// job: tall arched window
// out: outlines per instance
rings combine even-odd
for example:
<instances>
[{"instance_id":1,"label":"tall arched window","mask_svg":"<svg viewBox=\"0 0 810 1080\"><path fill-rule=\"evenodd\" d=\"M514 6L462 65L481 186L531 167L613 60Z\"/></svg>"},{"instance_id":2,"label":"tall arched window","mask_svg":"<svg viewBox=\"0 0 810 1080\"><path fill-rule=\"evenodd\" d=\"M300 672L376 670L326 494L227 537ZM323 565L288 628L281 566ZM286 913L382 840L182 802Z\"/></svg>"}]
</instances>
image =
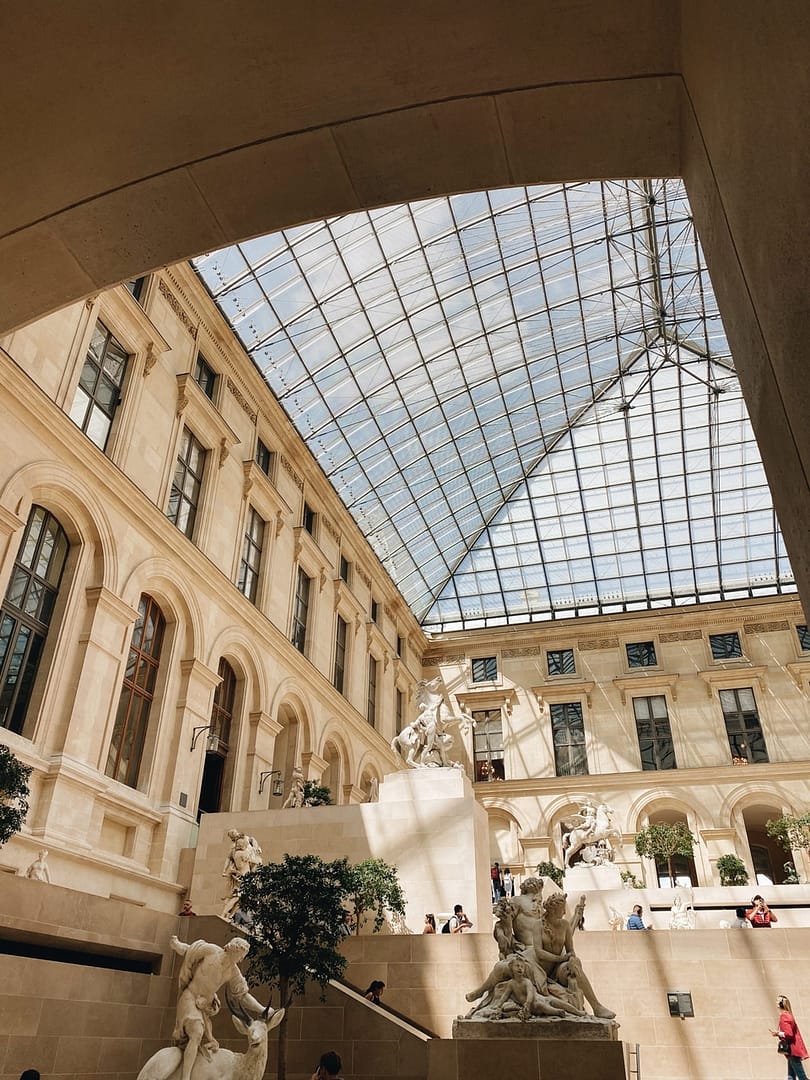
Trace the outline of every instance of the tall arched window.
<instances>
[{"instance_id":1,"label":"tall arched window","mask_svg":"<svg viewBox=\"0 0 810 1080\"><path fill-rule=\"evenodd\" d=\"M236 675L228 662L223 658L219 661L218 673L221 680L215 691L211 715L211 732L208 739L197 814L219 812L221 808L223 787L230 741L236 694Z\"/></svg>"},{"instance_id":2,"label":"tall arched window","mask_svg":"<svg viewBox=\"0 0 810 1080\"><path fill-rule=\"evenodd\" d=\"M138 615L134 628L106 766L106 775L132 787L137 786L151 707L153 699L165 629L165 620L159 607L152 597L145 594L140 599Z\"/></svg>"},{"instance_id":3,"label":"tall arched window","mask_svg":"<svg viewBox=\"0 0 810 1080\"><path fill-rule=\"evenodd\" d=\"M0 614L0 725L21 734L56 601L69 548L66 533L56 518L43 507L35 505L31 510Z\"/></svg>"}]
</instances>

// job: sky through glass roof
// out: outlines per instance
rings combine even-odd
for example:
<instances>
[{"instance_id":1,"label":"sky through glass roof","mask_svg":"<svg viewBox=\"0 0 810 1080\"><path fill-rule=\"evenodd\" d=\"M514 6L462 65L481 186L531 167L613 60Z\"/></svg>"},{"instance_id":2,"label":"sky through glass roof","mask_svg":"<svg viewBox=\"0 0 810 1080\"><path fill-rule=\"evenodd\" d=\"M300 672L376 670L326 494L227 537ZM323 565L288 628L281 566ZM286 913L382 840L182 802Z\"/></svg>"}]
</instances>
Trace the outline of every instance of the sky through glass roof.
<instances>
[{"instance_id":1,"label":"sky through glass roof","mask_svg":"<svg viewBox=\"0 0 810 1080\"><path fill-rule=\"evenodd\" d=\"M471 193L337 217L246 242L194 260L197 271L410 606L427 630L462 628L792 591L793 578L684 189L678 180L574 183Z\"/></svg>"}]
</instances>

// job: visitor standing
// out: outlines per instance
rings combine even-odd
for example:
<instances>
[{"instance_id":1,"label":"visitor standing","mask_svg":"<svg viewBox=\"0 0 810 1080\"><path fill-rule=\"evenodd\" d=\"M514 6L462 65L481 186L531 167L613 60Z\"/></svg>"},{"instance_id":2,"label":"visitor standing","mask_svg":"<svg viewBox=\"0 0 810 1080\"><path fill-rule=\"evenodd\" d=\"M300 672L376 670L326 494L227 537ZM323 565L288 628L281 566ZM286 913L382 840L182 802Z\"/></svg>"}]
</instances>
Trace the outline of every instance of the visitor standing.
<instances>
[{"instance_id":1,"label":"visitor standing","mask_svg":"<svg viewBox=\"0 0 810 1080\"><path fill-rule=\"evenodd\" d=\"M808 1057L808 1052L792 1012L791 1003L787 997L780 995L777 1000L777 1006L779 1010L778 1026L776 1030L771 1029L771 1035L780 1039L780 1053L785 1053L788 1069L787 1076L789 1080L808 1080L802 1061Z\"/></svg>"},{"instance_id":2,"label":"visitor standing","mask_svg":"<svg viewBox=\"0 0 810 1080\"><path fill-rule=\"evenodd\" d=\"M436 934L436 923L434 914L429 913L425 915L425 923L422 932L424 934Z\"/></svg>"},{"instance_id":3,"label":"visitor standing","mask_svg":"<svg viewBox=\"0 0 810 1080\"><path fill-rule=\"evenodd\" d=\"M752 901L752 906L746 913L746 917L750 924L754 928L768 928L779 920L773 911L771 911L761 895L757 894Z\"/></svg>"},{"instance_id":4,"label":"visitor standing","mask_svg":"<svg viewBox=\"0 0 810 1080\"><path fill-rule=\"evenodd\" d=\"M461 933L466 929L472 928L473 924L464 913L462 905L456 904L454 907L454 913L448 922L449 933Z\"/></svg>"},{"instance_id":5,"label":"visitor standing","mask_svg":"<svg viewBox=\"0 0 810 1080\"><path fill-rule=\"evenodd\" d=\"M642 906L637 904L638 905L634 905L632 913L628 919L627 924L627 930L646 930L650 928L645 925L642 918L643 912Z\"/></svg>"},{"instance_id":6,"label":"visitor standing","mask_svg":"<svg viewBox=\"0 0 810 1080\"><path fill-rule=\"evenodd\" d=\"M494 861L491 867L491 886L493 902L497 902L501 897L503 893L503 882L501 870L498 862Z\"/></svg>"},{"instance_id":7,"label":"visitor standing","mask_svg":"<svg viewBox=\"0 0 810 1080\"><path fill-rule=\"evenodd\" d=\"M514 894L514 885L510 869L509 867L503 869L503 896L510 899Z\"/></svg>"}]
</instances>

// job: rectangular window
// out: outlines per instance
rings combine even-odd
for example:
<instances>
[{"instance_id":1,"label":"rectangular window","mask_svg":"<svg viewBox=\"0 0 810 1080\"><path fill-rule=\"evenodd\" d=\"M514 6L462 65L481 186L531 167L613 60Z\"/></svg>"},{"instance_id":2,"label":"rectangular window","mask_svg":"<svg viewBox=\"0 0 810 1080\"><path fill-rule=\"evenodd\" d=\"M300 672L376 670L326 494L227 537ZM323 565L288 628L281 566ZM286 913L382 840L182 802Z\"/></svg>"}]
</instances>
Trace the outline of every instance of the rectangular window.
<instances>
[{"instance_id":1,"label":"rectangular window","mask_svg":"<svg viewBox=\"0 0 810 1080\"><path fill-rule=\"evenodd\" d=\"M255 459L258 466L269 478L272 474L274 459L274 453L267 447L263 441L259 438L257 444Z\"/></svg>"},{"instance_id":2,"label":"rectangular window","mask_svg":"<svg viewBox=\"0 0 810 1080\"><path fill-rule=\"evenodd\" d=\"M335 653L333 676L333 684L340 693L344 693L347 634L347 622L338 614L336 622Z\"/></svg>"},{"instance_id":3,"label":"rectangular window","mask_svg":"<svg viewBox=\"0 0 810 1080\"><path fill-rule=\"evenodd\" d=\"M504 764L502 718L500 709L472 711L472 715L475 725L473 738L474 742L474 768L476 781L505 780Z\"/></svg>"},{"instance_id":4,"label":"rectangular window","mask_svg":"<svg viewBox=\"0 0 810 1080\"><path fill-rule=\"evenodd\" d=\"M345 556L341 555L340 557L339 570L339 575L341 580L348 585L350 584L350 564L348 560Z\"/></svg>"},{"instance_id":5,"label":"rectangular window","mask_svg":"<svg viewBox=\"0 0 810 1080\"><path fill-rule=\"evenodd\" d=\"M369 656L368 681L367 712L367 718L368 722L372 727L376 726L377 702L377 686L378 662L375 657Z\"/></svg>"},{"instance_id":6,"label":"rectangular window","mask_svg":"<svg viewBox=\"0 0 810 1080\"><path fill-rule=\"evenodd\" d=\"M301 653L305 653L311 585L311 580L299 566L296 582L296 588L293 617L292 642Z\"/></svg>"},{"instance_id":7,"label":"rectangular window","mask_svg":"<svg viewBox=\"0 0 810 1080\"><path fill-rule=\"evenodd\" d=\"M730 633L709 635L710 646L713 660L718 660L743 657L739 635L736 631Z\"/></svg>"},{"instance_id":8,"label":"rectangular window","mask_svg":"<svg viewBox=\"0 0 810 1080\"><path fill-rule=\"evenodd\" d=\"M201 494L206 456L205 449L188 428L184 428L181 439L179 451L168 504L167 516L188 538L192 539Z\"/></svg>"},{"instance_id":9,"label":"rectangular window","mask_svg":"<svg viewBox=\"0 0 810 1080\"><path fill-rule=\"evenodd\" d=\"M626 644L626 650L628 665L631 668L653 666L657 666L657 660L654 642L650 641Z\"/></svg>"},{"instance_id":10,"label":"rectangular window","mask_svg":"<svg viewBox=\"0 0 810 1080\"><path fill-rule=\"evenodd\" d=\"M587 775L588 769L582 707L580 702L560 704L550 704L550 711L556 776Z\"/></svg>"},{"instance_id":11,"label":"rectangular window","mask_svg":"<svg viewBox=\"0 0 810 1080\"><path fill-rule=\"evenodd\" d=\"M395 692L395 712L396 734L400 734L403 729L404 703L404 695L402 691L398 689Z\"/></svg>"},{"instance_id":12,"label":"rectangular window","mask_svg":"<svg viewBox=\"0 0 810 1080\"><path fill-rule=\"evenodd\" d=\"M370 617L373 622L377 623L378 619L379 610L378 605L378 601L372 597L370 607Z\"/></svg>"},{"instance_id":13,"label":"rectangular window","mask_svg":"<svg viewBox=\"0 0 810 1080\"><path fill-rule=\"evenodd\" d=\"M193 378L203 392L209 399L213 400L217 377L215 372L202 355L198 353L196 361Z\"/></svg>"},{"instance_id":14,"label":"rectangular window","mask_svg":"<svg viewBox=\"0 0 810 1080\"><path fill-rule=\"evenodd\" d=\"M249 507L247 517L239 575L238 588L251 602L255 603L258 592L258 586L265 529L265 522L253 507Z\"/></svg>"},{"instance_id":15,"label":"rectangular window","mask_svg":"<svg viewBox=\"0 0 810 1080\"><path fill-rule=\"evenodd\" d=\"M752 687L739 689L721 690L719 695L727 732L732 760L734 764L757 763L767 763L769 759Z\"/></svg>"},{"instance_id":16,"label":"rectangular window","mask_svg":"<svg viewBox=\"0 0 810 1080\"><path fill-rule=\"evenodd\" d=\"M317 514L305 501L303 509L302 522L304 528L311 536L315 537Z\"/></svg>"},{"instance_id":17,"label":"rectangular window","mask_svg":"<svg viewBox=\"0 0 810 1080\"><path fill-rule=\"evenodd\" d=\"M573 649L561 649L547 651L547 668L549 676L558 675L569 675L576 674L575 662Z\"/></svg>"},{"instance_id":18,"label":"rectangular window","mask_svg":"<svg viewBox=\"0 0 810 1080\"><path fill-rule=\"evenodd\" d=\"M140 303L144 291L144 287L147 280L147 276L142 276L124 282L125 289L130 292L134 299Z\"/></svg>"},{"instance_id":19,"label":"rectangular window","mask_svg":"<svg viewBox=\"0 0 810 1080\"><path fill-rule=\"evenodd\" d=\"M124 348L100 320L95 326L70 413L70 417L101 450L105 451L116 410L121 402L121 393L127 366L128 356Z\"/></svg>"},{"instance_id":20,"label":"rectangular window","mask_svg":"<svg viewBox=\"0 0 810 1080\"><path fill-rule=\"evenodd\" d=\"M476 682L493 681L497 679L497 661L496 657L472 658L472 681Z\"/></svg>"},{"instance_id":21,"label":"rectangular window","mask_svg":"<svg viewBox=\"0 0 810 1080\"><path fill-rule=\"evenodd\" d=\"M396 655L401 658L404 658L405 652L405 645L404 638L398 635L396 641Z\"/></svg>"},{"instance_id":22,"label":"rectangular window","mask_svg":"<svg viewBox=\"0 0 810 1080\"><path fill-rule=\"evenodd\" d=\"M651 771L673 769L677 768L665 696L659 696L633 698L633 703L642 767L646 771Z\"/></svg>"},{"instance_id":23,"label":"rectangular window","mask_svg":"<svg viewBox=\"0 0 810 1080\"><path fill-rule=\"evenodd\" d=\"M810 633L807 625L797 625L796 630L800 648L803 651L810 651Z\"/></svg>"}]
</instances>

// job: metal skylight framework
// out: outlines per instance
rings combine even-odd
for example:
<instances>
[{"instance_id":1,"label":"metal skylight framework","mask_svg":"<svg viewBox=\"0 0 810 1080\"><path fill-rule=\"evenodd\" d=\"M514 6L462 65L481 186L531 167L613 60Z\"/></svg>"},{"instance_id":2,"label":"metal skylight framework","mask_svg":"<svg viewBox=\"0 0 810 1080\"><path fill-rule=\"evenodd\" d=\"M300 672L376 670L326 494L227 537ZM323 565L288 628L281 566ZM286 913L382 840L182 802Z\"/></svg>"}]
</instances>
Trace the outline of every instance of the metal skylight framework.
<instances>
[{"instance_id":1,"label":"metal skylight framework","mask_svg":"<svg viewBox=\"0 0 810 1080\"><path fill-rule=\"evenodd\" d=\"M266 236L195 260L196 269L426 630L455 629L793 591L793 578L683 186L676 180L578 183L472 193L339 217Z\"/></svg>"}]
</instances>

